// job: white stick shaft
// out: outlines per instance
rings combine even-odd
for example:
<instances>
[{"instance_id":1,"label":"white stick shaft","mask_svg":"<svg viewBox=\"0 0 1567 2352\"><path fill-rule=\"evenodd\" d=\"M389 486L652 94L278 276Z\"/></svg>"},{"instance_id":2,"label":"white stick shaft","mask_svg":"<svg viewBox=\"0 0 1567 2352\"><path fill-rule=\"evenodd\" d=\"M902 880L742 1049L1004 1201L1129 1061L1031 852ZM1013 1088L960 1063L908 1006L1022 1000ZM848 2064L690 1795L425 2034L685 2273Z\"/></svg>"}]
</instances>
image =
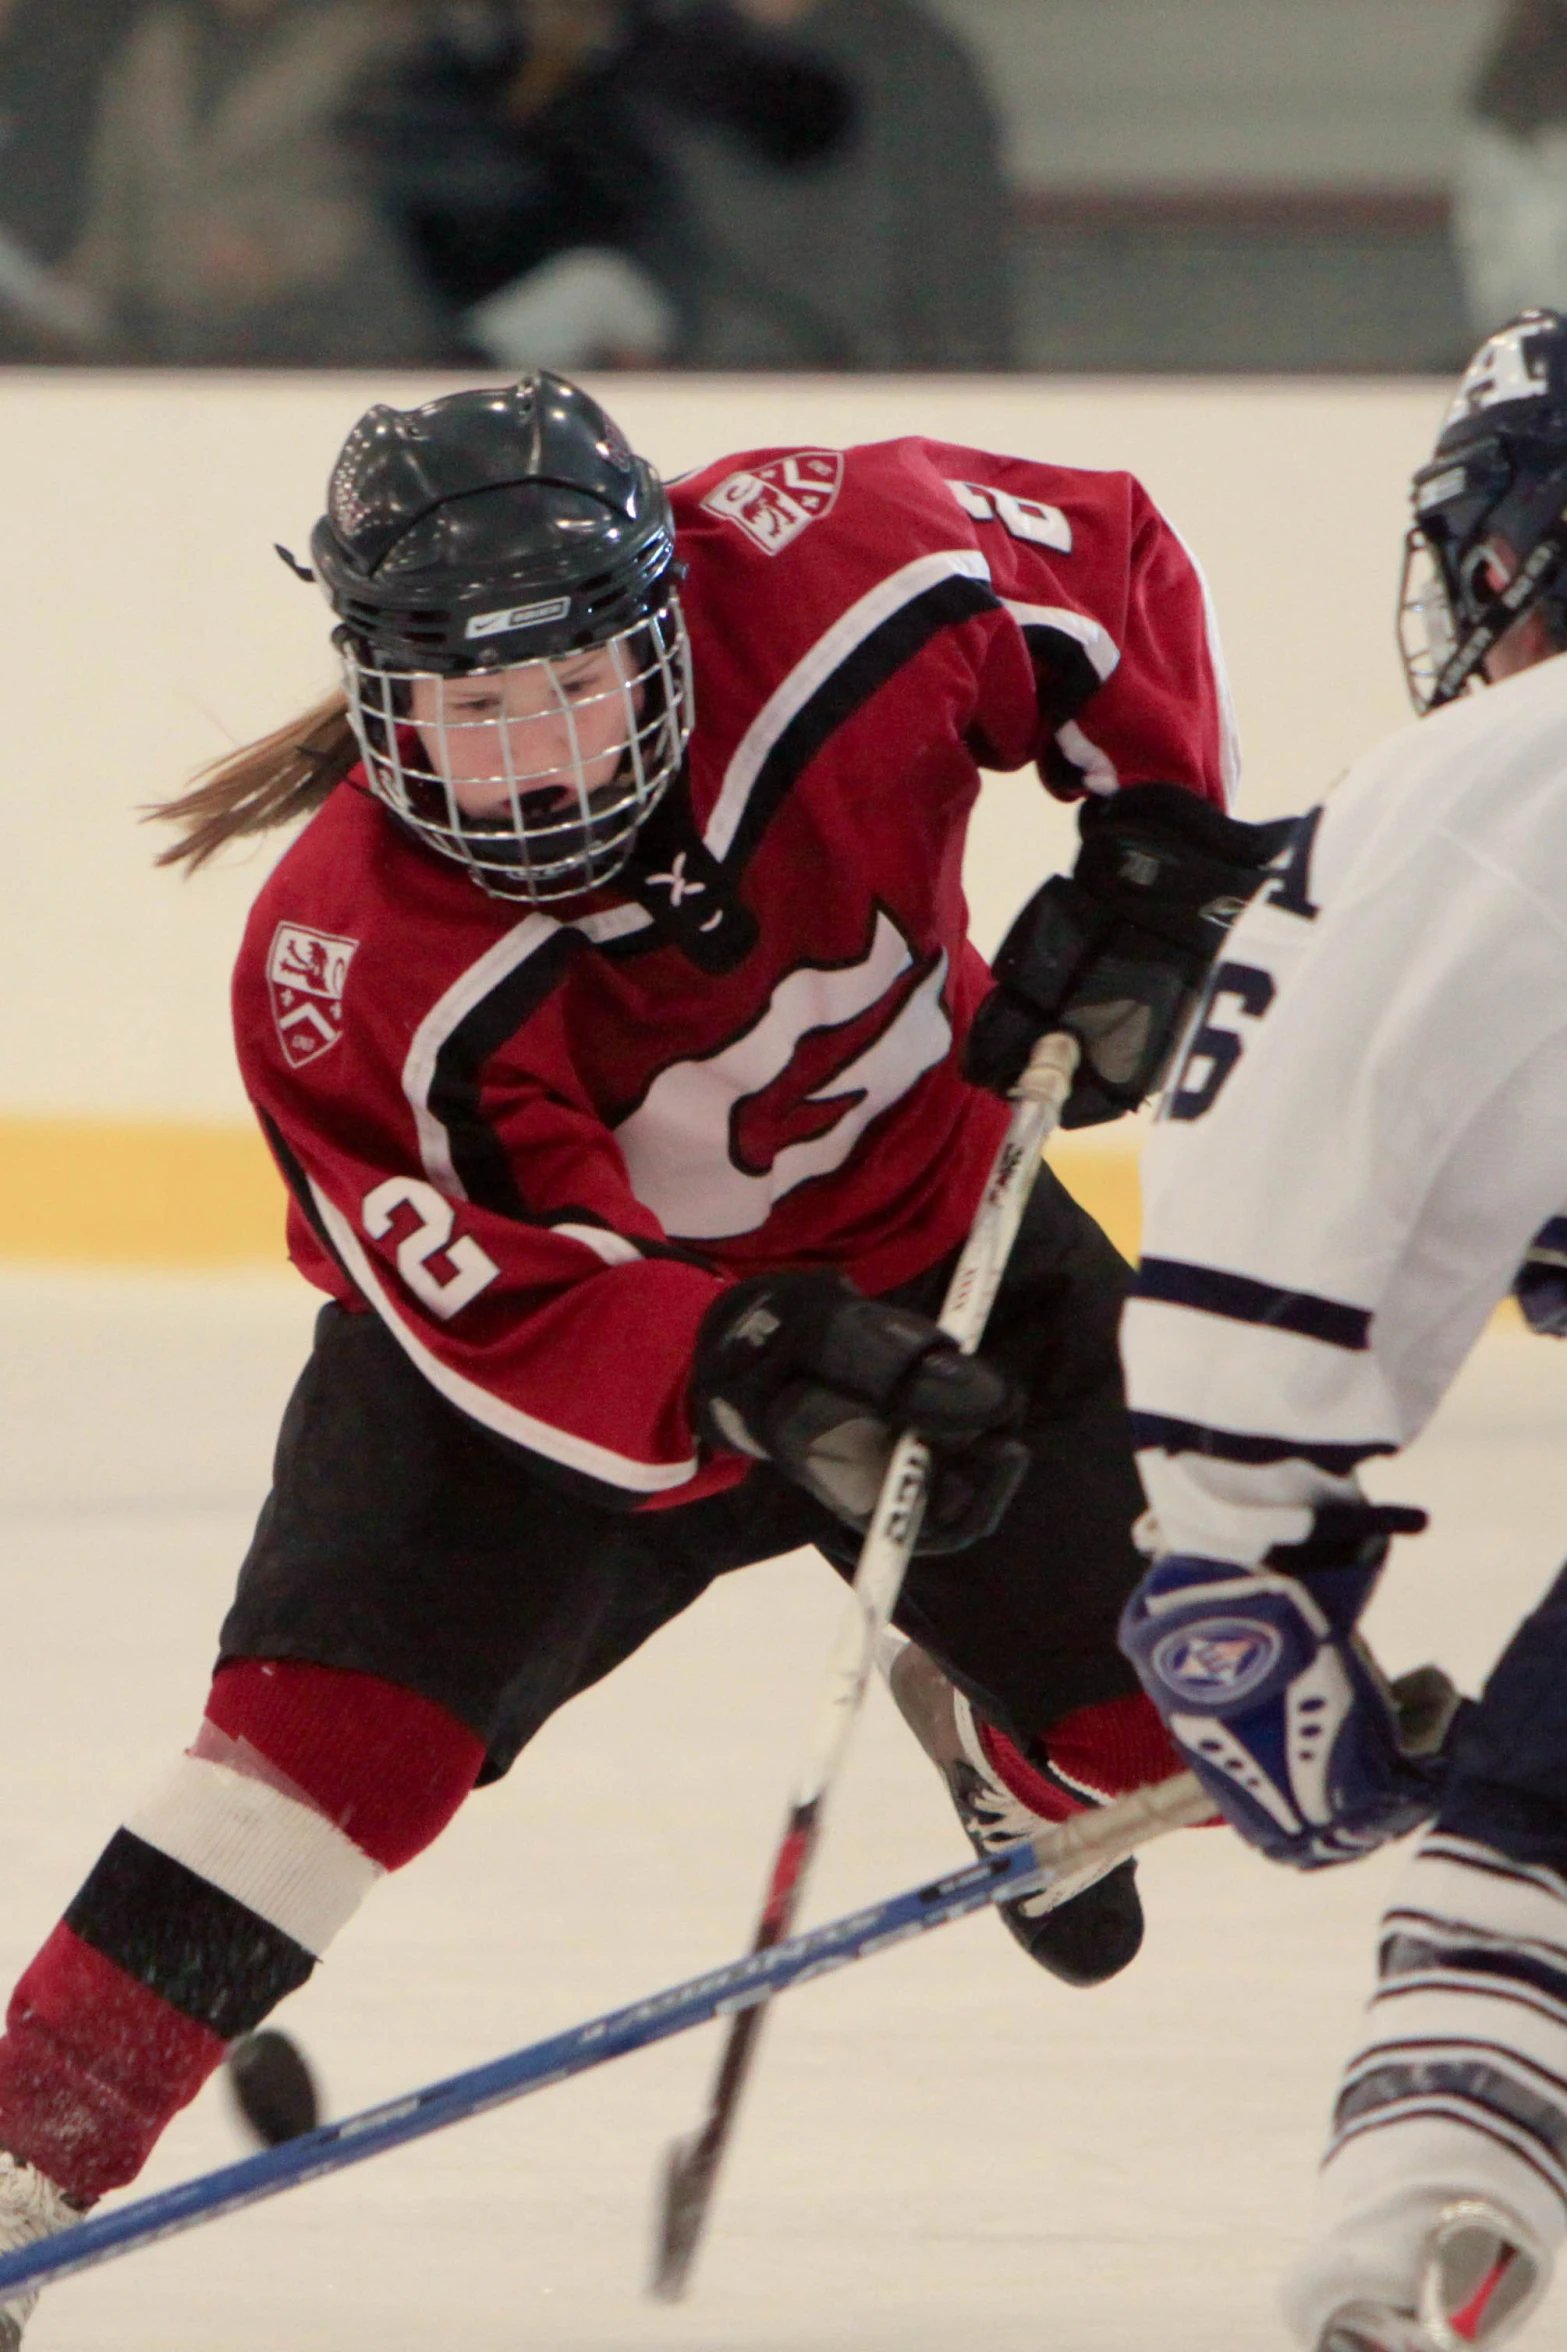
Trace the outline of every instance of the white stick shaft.
<instances>
[{"instance_id":1,"label":"white stick shaft","mask_svg":"<svg viewBox=\"0 0 1567 2352\"><path fill-rule=\"evenodd\" d=\"M1038 1832L1030 1841L1042 1868L1055 1878L1091 1863L1117 1863L1159 1836L1219 1819L1216 1806L1193 1772L1176 1773L1163 1781L1137 1788L1101 1807L1093 1807Z\"/></svg>"},{"instance_id":2,"label":"white stick shaft","mask_svg":"<svg viewBox=\"0 0 1567 2352\"><path fill-rule=\"evenodd\" d=\"M905 1433L889 1460L873 1519L863 1544L847 1610L842 1616L795 1791L795 1808L817 1800L832 1782L846 1749L881 1638L897 1602L922 1522L928 1487L930 1453L919 1437ZM1036 1047L964 1248L951 1277L938 1321L966 1355L979 1344L1035 1180L1042 1151L1057 1123L1078 1061L1077 1043L1064 1033L1052 1033ZM804 1871L795 1882L794 1908L798 1907Z\"/></svg>"},{"instance_id":3,"label":"white stick shaft","mask_svg":"<svg viewBox=\"0 0 1567 2352\"><path fill-rule=\"evenodd\" d=\"M761 1953L787 1937L799 1909L817 1845L825 1803L852 1734L881 1634L891 1618L919 1532L928 1488L930 1453L917 1437L905 1433L892 1452L856 1571L849 1606L842 1619L793 1802L775 1853L752 1949ZM1016 1091L1016 1106L945 1299L940 1323L966 1354L974 1351L998 1289L1047 1140L1060 1116L1077 1065L1078 1043L1062 1032L1041 1040ZM682 2296L703 2233L714 2187L756 2049L766 2003L758 2003L731 2018L703 2125L669 2151L660 2194L652 2291L667 2301Z\"/></svg>"}]
</instances>

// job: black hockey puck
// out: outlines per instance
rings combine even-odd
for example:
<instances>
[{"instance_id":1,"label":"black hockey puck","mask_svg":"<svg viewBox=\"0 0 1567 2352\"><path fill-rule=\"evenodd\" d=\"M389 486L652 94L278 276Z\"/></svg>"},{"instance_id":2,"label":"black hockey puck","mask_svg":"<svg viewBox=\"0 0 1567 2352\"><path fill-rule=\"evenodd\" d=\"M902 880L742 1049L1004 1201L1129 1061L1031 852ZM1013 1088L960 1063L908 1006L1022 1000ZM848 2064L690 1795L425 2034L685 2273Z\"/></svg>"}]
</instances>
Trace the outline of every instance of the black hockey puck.
<instances>
[{"instance_id":1,"label":"black hockey puck","mask_svg":"<svg viewBox=\"0 0 1567 2352\"><path fill-rule=\"evenodd\" d=\"M315 2129L320 2120L319 2094L313 2071L295 2042L282 2031L267 2029L242 2038L229 2050L225 2064L229 2088L243 2124L265 2146L275 2146Z\"/></svg>"}]
</instances>

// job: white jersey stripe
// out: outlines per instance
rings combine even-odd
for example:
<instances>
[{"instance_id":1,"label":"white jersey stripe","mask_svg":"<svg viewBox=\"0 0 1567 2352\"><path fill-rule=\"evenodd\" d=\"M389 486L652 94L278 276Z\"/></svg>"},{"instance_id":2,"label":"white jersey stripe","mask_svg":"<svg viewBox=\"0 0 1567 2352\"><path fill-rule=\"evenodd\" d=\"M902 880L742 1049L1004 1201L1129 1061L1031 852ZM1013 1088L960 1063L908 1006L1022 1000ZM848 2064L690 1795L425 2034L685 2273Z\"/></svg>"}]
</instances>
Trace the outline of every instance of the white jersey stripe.
<instances>
[{"instance_id":1,"label":"white jersey stripe","mask_svg":"<svg viewBox=\"0 0 1567 2352\"><path fill-rule=\"evenodd\" d=\"M1080 772L1084 789L1102 797L1115 793L1120 787L1119 772L1103 749L1084 733L1076 722L1069 721L1057 731L1056 740L1065 758Z\"/></svg>"},{"instance_id":2,"label":"white jersey stripe","mask_svg":"<svg viewBox=\"0 0 1567 2352\"><path fill-rule=\"evenodd\" d=\"M566 1221L551 1228L557 1234L575 1241L592 1251L605 1265L616 1266L639 1261L643 1255L639 1247L632 1239L609 1228Z\"/></svg>"},{"instance_id":3,"label":"white jersey stripe","mask_svg":"<svg viewBox=\"0 0 1567 2352\"><path fill-rule=\"evenodd\" d=\"M703 833L706 846L714 857L722 860L731 848L766 760L794 718L853 652L895 613L946 578L963 577L988 581L991 573L984 556L974 549L953 549L927 554L893 572L849 607L800 660L757 713L729 761L723 784Z\"/></svg>"},{"instance_id":4,"label":"white jersey stripe","mask_svg":"<svg viewBox=\"0 0 1567 2352\"><path fill-rule=\"evenodd\" d=\"M318 1958L385 1872L323 1814L270 1784L217 1762L187 1753L126 1822L131 1833L248 1908Z\"/></svg>"},{"instance_id":5,"label":"white jersey stripe","mask_svg":"<svg viewBox=\"0 0 1567 2352\"><path fill-rule=\"evenodd\" d=\"M1219 707L1221 775L1226 809L1233 808L1240 788L1241 766L1238 729L1231 687L1221 641L1217 613L1206 573L1189 543L1173 524L1168 525L1190 563L1202 596L1207 643Z\"/></svg>"},{"instance_id":6,"label":"white jersey stripe","mask_svg":"<svg viewBox=\"0 0 1567 2352\"><path fill-rule=\"evenodd\" d=\"M423 1376L456 1407L476 1421L537 1454L605 1484L640 1493L666 1492L687 1482L699 1467L694 1456L673 1464L640 1462L549 1424L508 1403L445 1364L415 1333L384 1285L349 1222L313 1179L309 1179L313 1200L333 1246L365 1297Z\"/></svg>"},{"instance_id":7,"label":"white jersey stripe","mask_svg":"<svg viewBox=\"0 0 1567 2352\"><path fill-rule=\"evenodd\" d=\"M1084 649L1101 683L1107 682L1120 662L1121 650L1102 624L1086 615L1064 607L1035 605L1002 598L1003 607L1025 630L1031 627L1049 629L1070 638Z\"/></svg>"}]
</instances>

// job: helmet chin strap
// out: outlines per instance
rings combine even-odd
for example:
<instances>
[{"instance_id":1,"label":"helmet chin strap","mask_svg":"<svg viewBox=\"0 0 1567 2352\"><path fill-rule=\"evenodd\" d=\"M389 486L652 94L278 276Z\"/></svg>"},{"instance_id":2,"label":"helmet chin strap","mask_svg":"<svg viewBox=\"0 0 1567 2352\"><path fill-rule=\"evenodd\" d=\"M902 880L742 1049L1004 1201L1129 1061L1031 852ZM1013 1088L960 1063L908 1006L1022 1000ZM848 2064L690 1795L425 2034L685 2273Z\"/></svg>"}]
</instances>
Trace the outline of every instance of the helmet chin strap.
<instances>
[{"instance_id":1,"label":"helmet chin strap","mask_svg":"<svg viewBox=\"0 0 1567 2352\"><path fill-rule=\"evenodd\" d=\"M1499 641L1540 604L1557 572L1567 561L1567 512L1565 508L1550 529L1537 541L1510 581L1484 608L1466 637L1440 670L1427 709L1434 711L1459 697ZM1552 636L1561 631L1558 622Z\"/></svg>"}]
</instances>

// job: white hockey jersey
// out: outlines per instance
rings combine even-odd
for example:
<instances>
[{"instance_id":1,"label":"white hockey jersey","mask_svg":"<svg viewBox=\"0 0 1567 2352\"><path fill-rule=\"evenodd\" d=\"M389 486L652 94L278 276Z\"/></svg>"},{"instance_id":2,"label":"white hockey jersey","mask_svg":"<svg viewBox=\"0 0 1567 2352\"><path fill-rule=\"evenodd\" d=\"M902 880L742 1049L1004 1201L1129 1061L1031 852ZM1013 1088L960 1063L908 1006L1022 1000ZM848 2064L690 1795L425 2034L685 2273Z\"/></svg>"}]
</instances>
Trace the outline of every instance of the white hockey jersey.
<instances>
[{"instance_id":1,"label":"white hockey jersey","mask_svg":"<svg viewBox=\"0 0 1567 2352\"><path fill-rule=\"evenodd\" d=\"M1122 1333L1135 1444L1163 1548L1255 1565L1273 1543L1301 1540L1315 1504L1353 1494L1360 1464L1406 1445L1431 1414L1543 1224L1567 1202L1567 656L1424 719L1366 756L1305 826L1295 855L1233 929L1144 1157L1145 1253Z\"/></svg>"}]
</instances>

